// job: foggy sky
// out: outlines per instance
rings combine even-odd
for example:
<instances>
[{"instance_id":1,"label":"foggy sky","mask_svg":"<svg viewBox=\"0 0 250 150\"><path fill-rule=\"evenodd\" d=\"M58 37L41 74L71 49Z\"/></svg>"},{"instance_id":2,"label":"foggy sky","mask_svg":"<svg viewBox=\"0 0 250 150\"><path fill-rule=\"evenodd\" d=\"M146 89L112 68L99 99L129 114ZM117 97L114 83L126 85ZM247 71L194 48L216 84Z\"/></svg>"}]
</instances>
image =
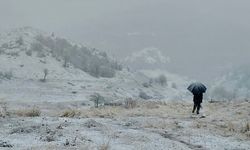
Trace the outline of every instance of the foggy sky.
<instances>
[{"instance_id":1,"label":"foggy sky","mask_svg":"<svg viewBox=\"0 0 250 150\"><path fill-rule=\"evenodd\" d=\"M48 32L55 32L55 34L72 39L74 41L84 43L92 47L107 51L117 57L121 58L135 51L150 47L154 47L159 49L172 59L167 67L170 71L185 75L195 79L204 80L210 80L219 75L230 68L250 63L250 0L148 0L0 0L0 30L1 32L11 28L26 26L30 26L41 29Z\"/></svg>"}]
</instances>

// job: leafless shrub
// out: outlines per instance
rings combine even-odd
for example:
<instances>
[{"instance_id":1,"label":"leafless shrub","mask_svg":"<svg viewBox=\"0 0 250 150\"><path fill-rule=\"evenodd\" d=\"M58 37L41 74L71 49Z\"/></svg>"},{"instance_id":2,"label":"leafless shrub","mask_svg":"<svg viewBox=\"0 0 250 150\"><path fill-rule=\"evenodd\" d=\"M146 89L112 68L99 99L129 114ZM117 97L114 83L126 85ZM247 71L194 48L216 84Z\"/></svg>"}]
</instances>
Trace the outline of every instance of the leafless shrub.
<instances>
[{"instance_id":1,"label":"leafless shrub","mask_svg":"<svg viewBox=\"0 0 250 150\"><path fill-rule=\"evenodd\" d=\"M41 82L46 82L46 79L49 72L48 69L44 69L43 71L44 75L43 79L40 79Z\"/></svg>"},{"instance_id":2,"label":"leafless shrub","mask_svg":"<svg viewBox=\"0 0 250 150\"><path fill-rule=\"evenodd\" d=\"M5 102L1 102L0 105L0 117L5 117L10 115L9 111L8 113L7 103Z\"/></svg>"},{"instance_id":3,"label":"leafless shrub","mask_svg":"<svg viewBox=\"0 0 250 150\"><path fill-rule=\"evenodd\" d=\"M155 79L156 83L158 83L162 86L166 86L167 84L167 77L165 75L161 74L162 75L158 75L160 76Z\"/></svg>"},{"instance_id":4,"label":"leafless shrub","mask_svg":"<svg viewBox=\"0 0 250 150\"><path fill-rule=\"evenodd\" d=\"M151 96L147 95L148 94L142 91L139 93L139 97L146 100L153 98Z\"/></svg>"},{"instance_id":5,"label":"leafless shrub","mask_svg":"<svg viewBox=\"0 0 250 150\"><path fill-rule=\"evenodd\" d=\"M10 148L14 146L13 145L8 143L9 142L7 142L0 140L0 147L6 148Z\"/></svg>"},{"instance_id":6,"label":"leafless shrub","mask_svg":"<svg viewBox=\"0 0 250 150\"><path fill-rule=\"evenodd\" d=\"M0 79L6 79L11 80L13 78L13 74L12 71L9 71L5 72L0 72Z\"/></svg>"},{"instance_id":7,"label":"leafless shrub","mask_svg":"<svg viewBox=\"0 0 250 150\"><path fill-rule=\"evenodd\" d=\"M130 109L132 109L136 107L137 105L137 101L132 99L133 98L127 98L125 101L125 108Z\"/></svg>"},{"instance_id":8,"label":"leafless shrub","mask_svg":"<svg viewBox=\"0 0 250 150\"><path fill-rule=\"evenodd\" d=\"M116 102L105 102L104 105L107 106L122 106L123 105L122 102L118 102L120 101Z\"/></svg>"},{"instance_id":9,"label":"leafless shrub","mask_svg":"<svg viewBox=\"0 0 250 150\"><path fill-rule=\"evenodd\" d=\"M98 108L100 104L104 103L105 102L105 98L98 93L94 93L94 94L90 96L90 101L93 101L95 105L96 108Z\"/></svg>"},{"instance_id":10,"label":"leafless shrub","mask_svg":"<svg viewBox=\"0 0 250 150\"><path fill-rule=\"evenodd\" d=\"M146 82L142 83L142 86L146 88L148 88L152 86L150 83Z\"/></svg>"}]
</instances>

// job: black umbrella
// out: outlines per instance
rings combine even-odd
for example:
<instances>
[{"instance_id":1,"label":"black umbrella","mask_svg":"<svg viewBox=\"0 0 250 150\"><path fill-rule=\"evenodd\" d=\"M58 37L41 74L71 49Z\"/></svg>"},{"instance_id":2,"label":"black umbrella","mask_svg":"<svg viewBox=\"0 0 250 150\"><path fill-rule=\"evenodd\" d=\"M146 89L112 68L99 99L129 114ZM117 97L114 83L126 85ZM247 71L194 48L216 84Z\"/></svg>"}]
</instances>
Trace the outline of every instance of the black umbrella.
<instances>
[{"instance_id":1,"label":"black umbrella","mask_svg":"<svg viewBox=\"0 0 250 150\"><path fill-rule=\"evenodd\" d=\"M196 94L205 93L207 88L206 87L206 86L199 82L195 82L197 83L193 83L190 85L189 86L187 89L194 94Z\"/></svg>"}]
</instances>

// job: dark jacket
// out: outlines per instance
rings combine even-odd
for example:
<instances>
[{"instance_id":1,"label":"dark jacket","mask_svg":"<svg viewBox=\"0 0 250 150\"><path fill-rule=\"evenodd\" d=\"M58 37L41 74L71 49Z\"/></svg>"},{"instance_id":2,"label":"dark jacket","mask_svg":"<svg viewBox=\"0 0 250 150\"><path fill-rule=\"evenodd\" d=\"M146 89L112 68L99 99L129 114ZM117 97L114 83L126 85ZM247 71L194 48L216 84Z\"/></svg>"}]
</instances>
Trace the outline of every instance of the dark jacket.
<instances>
[{"instance_id":1,"label":"dark jacket","mask_svg":"<svg viewBox=\"0 0 250 150\"><path fill-rule=\"evenodd\" d=\"M203 95L204 94L200 93L198 94L194 94L194 95L193 99L194 103L202 103Z\"/></svg>"}]
</instances>

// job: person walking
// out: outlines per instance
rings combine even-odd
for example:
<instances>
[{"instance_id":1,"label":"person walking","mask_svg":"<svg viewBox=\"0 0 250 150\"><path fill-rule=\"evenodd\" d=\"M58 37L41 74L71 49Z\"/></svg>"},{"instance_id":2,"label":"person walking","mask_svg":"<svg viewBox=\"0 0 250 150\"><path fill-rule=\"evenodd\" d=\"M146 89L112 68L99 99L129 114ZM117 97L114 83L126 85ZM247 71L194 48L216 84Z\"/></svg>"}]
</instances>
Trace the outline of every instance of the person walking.
<instances>
[{"instance_id":1,"label":"person walking","mask_svg":"<svg viewBox=\"0 0 250 150\"><path fill-rule=\"evenodd\" d=\"M193 92L193 101L194 103L192 113L195 113L195 109L196 111L196 112L198 115L201 107L201 105L203 98L203 93L205 93L207 89L206 86L199 82L195 82L197 83L193 83L187 88L192 94Z\"/></svg>"},{"instance_id":2,"label":"person walking","mask_svg":"<svg viewBox=\"0 0 250 150\"><path fill-rule=\"evenodd\" d=\"M199 114L199 110L200 110L203 97L203 93L197 93L199 94L194 94L193 99L194 104L193 107L192 113L195 113L195 109L197 114Z\"/></svg>"}]
</instances>

